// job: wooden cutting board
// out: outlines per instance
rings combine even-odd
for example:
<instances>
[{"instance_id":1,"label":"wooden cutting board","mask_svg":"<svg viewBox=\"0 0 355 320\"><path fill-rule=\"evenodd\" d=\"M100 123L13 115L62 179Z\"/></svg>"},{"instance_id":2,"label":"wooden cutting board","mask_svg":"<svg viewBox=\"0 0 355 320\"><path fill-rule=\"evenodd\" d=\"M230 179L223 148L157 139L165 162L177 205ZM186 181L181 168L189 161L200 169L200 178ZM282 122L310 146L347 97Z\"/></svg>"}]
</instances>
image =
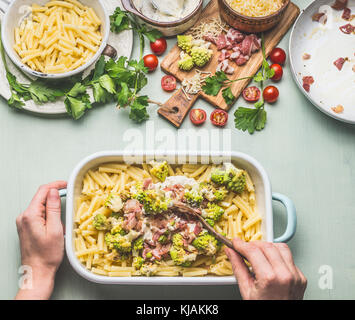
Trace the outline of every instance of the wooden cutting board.
<instances>
[{"instance_id":1,"label":"wooden cutting board","mask_svg":"<svg viewBox=\"0 0 355 320\"><path fill-rule=\"evenodd\" d=\"M180 87L165 104L158 109L158 113L169 121L174 125L179 128L190 109L199 97L201 97L210 103L215 107L228 111L231 106L226 104L222 96L222 91L216 96L205 95L202 91L195 95L188 95L191 99L189 101ZM266 57L277 45L296 19L300 12L299 8L291 2L285 13L279 25L264 34ZM195 73L195 68L188 72L182 71L178 68L178 62L180 58L181 49L175 45L161 63L161 67L163 71L176 77L180 82L185 78L191 78ZM233 75L227 75L231 79L235 79L252 76L260 69L263 59L261 50L253 54L248 62L244 66L238 67L234 62L230 62L231 66L235 67L235 71ZM204 10L198 24L202 21L207 21L219 16L218 0L211 0ZM218 63L218 59L220 52L213 43L210 48L214 51L211 61L201 70L215 73ZM233 94L238 98L245 87L249 84L250 79L233 83L231 87Z\"/></svg>"}]
</instances>

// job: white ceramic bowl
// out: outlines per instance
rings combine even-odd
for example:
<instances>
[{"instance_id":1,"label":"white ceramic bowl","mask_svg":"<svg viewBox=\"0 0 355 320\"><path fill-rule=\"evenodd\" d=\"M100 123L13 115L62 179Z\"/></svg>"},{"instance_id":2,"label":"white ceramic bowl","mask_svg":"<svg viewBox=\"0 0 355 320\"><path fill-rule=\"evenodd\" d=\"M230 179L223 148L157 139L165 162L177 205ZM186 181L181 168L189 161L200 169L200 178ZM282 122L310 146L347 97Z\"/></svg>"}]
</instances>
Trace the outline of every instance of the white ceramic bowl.
<instances>
[{"instance_id":1,"label":"white ceramic bowl","mask_svg":"<svg viewBox=\"0 0 355 320\"><path fill-rule=\"evenodd\" d=\"M104 151L89 156L81 161L75 168L72 173L68 182L67 190L62 190L62 196L67 195L66 208L66 237L65 242L67 255L70 263L78 274L90 281L105 284L155 285L216 285L235 284L237 280L232 276L177 277L112 277L96 275L85 268L76 257L74 247L74 237L73 233L74 225L74 214L76 211L76 199L81 193L83 179L88 170L108 162L134 163L139 164L143 162L149 162L154 159L159 160L163 159L171 163L187 163L182 161L190 156L196 156L196 153L182 152L170 152L166 154L157 153L137 152L133 153L117 151ZM296 229L296 218L294 205L290 199L280 194L272 194L270 182L266 173L262 166L253 158L243 153L233 152L232 154L212 153L197 153L197 163L213 163L232 162L237 166L248 171L255 185L256 193L257 209L262 218L262 226L263 240L271 242L286 242L292 238ZM282 202L286 206L288 224L285 233L280 237L274 240L273 229L272 199Z\"/></svg>"},{"instance_id":2,"label":"white ceramic bowl","mask_svg":"<svg viewBox=\"0 0 355 320\"><path fill-rule=\"evenodd\" d=\"M4 48L6 53L16 66L17 65L21 70L33 76L42 78L55 79L70 77L82 72L93 64L101 55L107 44L108 36L109 38L110 26L109 15L106 10L102 0L78 0L84 5L93 8L102 22L101 30L102 36L102 42L96 54L85 64L74 70L65 73L55 74L48 74L39 72L31 69L30 67L23 63L13 47L15 42L14 35L14 31L19 25L22 20L28 13L26 9L34 3L41 5L47 4L48 0L13 0L9 5L2 20L2 28L1 35ZM6 0L2 0L3 4Z\"/></svg>"}]
</instances>

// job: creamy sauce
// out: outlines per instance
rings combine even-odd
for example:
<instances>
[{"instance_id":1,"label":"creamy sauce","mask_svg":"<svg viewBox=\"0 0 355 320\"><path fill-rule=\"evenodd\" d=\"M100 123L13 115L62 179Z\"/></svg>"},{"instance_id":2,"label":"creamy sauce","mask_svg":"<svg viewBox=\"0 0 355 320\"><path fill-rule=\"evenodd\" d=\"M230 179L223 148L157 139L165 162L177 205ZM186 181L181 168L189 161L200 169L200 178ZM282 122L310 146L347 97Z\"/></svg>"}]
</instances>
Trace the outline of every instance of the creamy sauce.
<instances>
[{"instance_id":1,"label":"creamy sauce","mask_svg":"<svg viewBox=\"0 0 355 320\"><path fill-rule=\"evenodd\" d=\"M191 186L198 185L197 181L195 179L186 177L187 176L170 176L166 178L166 179L161 185L162 188L169 187L170 187L177 184L184 186Z\"/></svg>"},{"instance_id":2,"label":"creamy sauce","mask_svg":"<svg viewBox=\"0 0 355 320\"><path fill-rule=\"evenodd\" d=\"M145 16L153 20L161 22L170 22L179 20L187 16L192 13L199 3L199 0L154 0L157 6L155 9L150 0L133 0L134 6Z\"/></svg>"}]
</instances>

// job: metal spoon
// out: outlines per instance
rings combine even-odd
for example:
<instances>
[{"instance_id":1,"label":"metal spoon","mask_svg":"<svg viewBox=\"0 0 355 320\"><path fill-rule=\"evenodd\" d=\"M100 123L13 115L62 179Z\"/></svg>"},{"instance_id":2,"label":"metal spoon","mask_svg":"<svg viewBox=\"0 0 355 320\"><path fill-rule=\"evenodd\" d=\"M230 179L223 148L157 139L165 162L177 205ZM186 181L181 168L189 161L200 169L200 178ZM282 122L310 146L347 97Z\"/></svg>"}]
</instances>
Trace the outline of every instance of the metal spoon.
<instances>
[{"instance_id":1,"label":"metal spoon","mask_svg":"<svg viewBox=\"0 0 355 320\"><path fill-rule=\"evenodd\" d=\"M171 209L192 216L196 217L207 230L212 234L221 242L231 249L238 253L244 260L248 260L242 254L235 249L231 241L216 231L213 227L209 225L201 215L201 214L200 210L192 208L183 203L178 201L174 201L172 206Z\"/></svg>"}]
</instances>

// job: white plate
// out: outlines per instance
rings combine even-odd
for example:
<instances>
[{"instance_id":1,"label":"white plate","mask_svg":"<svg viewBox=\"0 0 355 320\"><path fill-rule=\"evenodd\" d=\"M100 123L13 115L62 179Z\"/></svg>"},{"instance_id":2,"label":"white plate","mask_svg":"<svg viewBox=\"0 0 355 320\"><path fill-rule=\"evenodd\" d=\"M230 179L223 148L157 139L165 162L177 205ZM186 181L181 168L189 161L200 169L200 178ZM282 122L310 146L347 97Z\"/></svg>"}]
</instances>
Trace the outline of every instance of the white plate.
<instances>
[{"instance_id":1,"label":"white plate","mask_svg":"<svg viewBox=\"0 0 355 320\"><path fill-rule=\"evenodd\" d=\"M341 121L355 124L355 72L351 70L355 63L355 35L351 34L347 35L340 31L339 27L349 22L341 18L343 11L338 11L331 9L326 26L312 20L313 14L317 12L321 6L334 4L335 0L316 0L309 5L301 14L298 18L292 30L289 47L290 60L293 75L296 82L306 97L320 110L330 116ZM311 85L309 94L303 88L303 76L313 76L315 82ZM333 62L341 57L347 57L351 60L345 62L341 71L336 68ZM345 110L341 113L337 114L331 108L341 104ZM351 10L355 15L355 0L349 0L348 6ZM311 57L308 61L302 58L304 53L310 53ZM355 18L350 23L355 23Z\"/></svg>"},{"instance_id":2,"label":"white plate","mask_svg":"<svg viewBox=\"0 0 355 320\"><path fill-rule=\"evenodd\" d=\"M114 47L117 51L119 56L126 56L130 59L133 45L133 34L132 30L127 30L120 33L121 34L110 33L108 43ZM67 114L65 107L63 98L54 102L50 102L42 105L35 104L32 100L25 102L24 110L40 114L51 115ZM0 60L0 95L7 100L11 97L10 89L6 77L5 69L2 62ZM7 56L7 60L10 71L16 76L19 82L28 83L28 80L18 70L13 64ZM106 0L105 5L108 12L112 14L117 7L123 8L121 0ZM88 74L94 67L94 65L86 70L84 74ZM3 18L3 13L0 11L0 17Z\"/></svg>"}]
</instances>

